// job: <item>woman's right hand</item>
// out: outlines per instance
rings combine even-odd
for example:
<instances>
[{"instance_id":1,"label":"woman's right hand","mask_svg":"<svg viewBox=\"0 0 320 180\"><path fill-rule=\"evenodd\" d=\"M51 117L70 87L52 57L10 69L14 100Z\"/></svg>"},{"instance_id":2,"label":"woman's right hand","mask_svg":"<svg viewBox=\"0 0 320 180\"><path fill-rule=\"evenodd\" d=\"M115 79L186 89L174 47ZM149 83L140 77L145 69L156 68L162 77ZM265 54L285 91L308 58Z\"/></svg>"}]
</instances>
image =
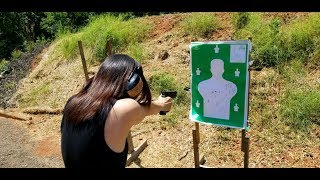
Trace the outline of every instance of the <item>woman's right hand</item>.
<instances>
[{"instance_id":1,"label":"woman's right hand","mask_svg":"<svg viewBox=\"0 0 320 180\"><path fill-rule=\"evenodd\" d=\"M163 97L160 95L157 100L154 101L161 107L161 110L159 111L169 112L171 110L172 104L173 99L170 97Z\"/></svg>"}]
</instances>

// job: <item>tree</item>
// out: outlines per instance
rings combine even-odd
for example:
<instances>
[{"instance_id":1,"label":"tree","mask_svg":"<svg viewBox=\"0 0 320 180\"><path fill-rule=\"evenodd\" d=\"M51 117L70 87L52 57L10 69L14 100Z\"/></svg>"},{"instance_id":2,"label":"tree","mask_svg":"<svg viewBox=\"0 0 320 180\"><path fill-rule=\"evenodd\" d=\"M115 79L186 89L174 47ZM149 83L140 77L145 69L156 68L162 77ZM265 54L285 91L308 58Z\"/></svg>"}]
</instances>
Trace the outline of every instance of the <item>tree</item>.
<instances>
[{"instance_id":1,"label":"tree","mask_svg":"<svg viewBox=\"0 0 320 180\"><path fill-rule=\"evenodd\" d=\"M0 57L1 59L5 58L9 58L13 50L19 48L17 49L23 48L23 44L25 39L24 28L24 19L21 13L7 12L0 12Z\"/></svg>"}]
</instances>

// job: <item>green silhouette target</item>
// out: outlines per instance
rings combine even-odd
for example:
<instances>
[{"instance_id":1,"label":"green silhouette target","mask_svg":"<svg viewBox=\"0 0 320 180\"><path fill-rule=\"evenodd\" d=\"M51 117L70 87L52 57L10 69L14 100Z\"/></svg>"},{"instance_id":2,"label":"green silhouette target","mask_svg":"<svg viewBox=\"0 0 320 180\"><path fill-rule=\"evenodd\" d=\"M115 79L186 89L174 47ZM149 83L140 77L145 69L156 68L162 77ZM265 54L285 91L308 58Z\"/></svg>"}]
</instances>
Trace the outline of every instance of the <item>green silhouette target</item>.
<instances>
[{"instance_id":1,"label":"green silhouette target","mask_svg":"<svg viewBox=\"0 0 320 180\"><path fill-rule=\"evenodd\" d=\"M240 41L222 41L200 42L192 42L190 46L191 66L191 107L189 117L190 120L201 123L242 129L247 126L248 112L248 99L249 77L248 69L249 65L248 60L251 47L251 42L248 40L242 40Z\"/></svg>"}]
</instances>

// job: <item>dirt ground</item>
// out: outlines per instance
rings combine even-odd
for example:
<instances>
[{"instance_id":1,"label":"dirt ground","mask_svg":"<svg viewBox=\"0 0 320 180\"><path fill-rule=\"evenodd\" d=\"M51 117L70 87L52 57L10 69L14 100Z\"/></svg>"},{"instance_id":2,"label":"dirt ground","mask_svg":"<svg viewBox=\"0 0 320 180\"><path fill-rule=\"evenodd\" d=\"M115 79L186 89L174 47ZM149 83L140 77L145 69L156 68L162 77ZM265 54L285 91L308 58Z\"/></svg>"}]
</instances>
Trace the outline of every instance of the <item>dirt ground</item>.
<instances>
[{"instance_id":1,"label":"dirt ground","mask_svg":"<svg viewBox=\"0 0 320 180\"><path fill-rule=\"evenodd\" d=\"M61 160L59 149L59 145L54 143L50 138L45 138L42 140L35 140L31 137L30 132L25 126L27 122L21 122L21 121L8 118L4 118L0 117L0 137L1 141L0 156L0 168L54 168L63 167L63 163Z\"/></svg>"},{"instance_id":2,"label":"dirt ground","mask_svg":"<svg viewBox=\"0 0 320 180\"><path fill-rule=\"evenodd\" d=\"M33 115L20 113L14 109L9 112L25 117L30 120L23 121L7 118L0 118L0 168L62 168L64 167L61 155L60 144L60 123L61 115ZM158 115L154 115L146 118L141 124L133 127L131 132L134 146L136 149L145 139L148 145L130 165L126 168L194 168L194 154L193 149L192 130L195 124L186 119L179 122L172 128L167 128L163 126ZM283 142L284 138L280 137L274 141L271 136L264 136L256 132L257 130L253 130L248 134L251 136L249 168L278 167L289 167L320 168L319 142L312 143L307 139L296 142L299 137ZM240 131L230 130L226 129L225 132L229 131L233 131L232 137L217 135L217 128L200 124L200 142L199 149L200 155L204 155L206 160L205 166L213 168L239 168L243 167L243 154L241 151L241 135ZM262 133L269 133L266 130ZM315 134L319 137L319 133Z\"/></svg>"}]
</instances>

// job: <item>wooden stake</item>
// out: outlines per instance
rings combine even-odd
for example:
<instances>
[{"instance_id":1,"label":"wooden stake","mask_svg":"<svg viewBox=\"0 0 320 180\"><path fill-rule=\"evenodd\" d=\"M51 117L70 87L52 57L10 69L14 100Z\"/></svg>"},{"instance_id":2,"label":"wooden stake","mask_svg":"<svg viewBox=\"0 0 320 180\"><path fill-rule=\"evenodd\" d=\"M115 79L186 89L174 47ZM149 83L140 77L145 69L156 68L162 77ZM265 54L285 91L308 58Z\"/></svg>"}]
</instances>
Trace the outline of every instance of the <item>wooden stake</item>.
<instances>
[{"instance_id":1,"label":"wooden stake","mask_svg":"<svg viewBox=\"0 0 320 180\"><path fill-rule=\"evenodd\" d=\"M199 168L200 167L199 156L199 150L197 140L196 130L192 130L193 138L193 142L194 154L194 158L195 168Z\"/></svg>"},{"instance_id":2,"label":"wooden stake","mask_svg":"<svg viewBox=\"0 0 320 180\"><path fill-rule=\"evenodd\" d=\"M199 127L199 123L196 122L195 124L196 130L196 138L198 145L200 142L200 138Z\"/></svg>"},{"instance_id":3,"label":"wooden stake","mask_svg":"<svg viewBox=\"0 0 320 180\"><path fill-rule=\"evenodd\" d=\"M62 114L63 110L64 109L59 108L53 109L49 107L29 107L31 108L26 108L22 110L23 113L32 114Z\"/></svg>"},{"instance_id":4,"label":"wooden stake","mask_svg":"<svg viewBox=\"0 0 320 180\"><path fill-rule=\"evenodd\" d=\"M22 117L14 115L9 114L4 112L5 111L0 111L0 116L2 117L16 119L18 120L27 121L27 118Z\"/></svg>"},{"instance_id":5,"label":"wooden stake","mask_svg":"<svg viewBox=\"0 0 320 180\"><path fill-rule=\"evenodd\" d=\"M196 122L195 125L195 130L192 130L193 137L193 141L194 155L195 168L200 168L205 162L206 161L204 155L199 156L199 150L200 136L199 127L199 123Z\"/></svg>"},{"instance_id":6,"label":"wooden stake","mask_svg":"<svg viewBox=\"0 0 320 180\"><path fill-rule=\"evenodd\" d=\"M147 146L148 145L146 140L143 140L145 141L138 146L138 147L133 150L131 154L127 157L127 161L126 166L130 165L131 162L139 156L139 155Z\"/></svg>"},{"instance_id":7,"label":"wooden stake","mask_svg":"<svg viewBox=\"0 0 320 180\"><path fill-rule=\"evenodd\" d=\"M244 168L248 168L249 164L249 141L250 141L249 137L246 137L246 131L244 128L242 131L242 136L241 151L245 152L244 153Z\"/></svg>"},{"instance_id":8,"label":"wooden stake","mask_svg":"<svg viewBox=\"0 0 320 180\"><path fill-rule=\"evenodd\" d=\"M87 67L85 59L82 45L82 41L78 41L78 45L81 57L83 67L86 81L88 81L89 77L88 74Z\"/></svg>"},{"instance_id":9,"label":"wooden stake","mask_svg":"<svg viewBox=\"0 0 320 180\"><path fill-rule=\"evenodd\" d=\"M128 147L128 153L131 154L134 150L133 142L131 132L130 130L129 133L127 137Z\"/></svg>"},{"instance_id":10,"label":"wooden stake","mask_svg":"<svg viewBox=\"0 0 320 180\"><path fill-rule=\"evenodd\" d=\"M112 40L110 39L111 40L107 40L107 46L106 44L107 48L107 54L108 56L112 55Z\"/></svg>"},{"instance_id":11,"label":"wooden stake","mask_svg":"<svg viewBox=\"0 0 320 180\"><path fill-rule=\"evenodd\" d=\"M244 159L244 168L249 168L249 144L250 140L249 137L245 137L244 141L245 139L245 144Z\"/></svg>"}]
</instances>

